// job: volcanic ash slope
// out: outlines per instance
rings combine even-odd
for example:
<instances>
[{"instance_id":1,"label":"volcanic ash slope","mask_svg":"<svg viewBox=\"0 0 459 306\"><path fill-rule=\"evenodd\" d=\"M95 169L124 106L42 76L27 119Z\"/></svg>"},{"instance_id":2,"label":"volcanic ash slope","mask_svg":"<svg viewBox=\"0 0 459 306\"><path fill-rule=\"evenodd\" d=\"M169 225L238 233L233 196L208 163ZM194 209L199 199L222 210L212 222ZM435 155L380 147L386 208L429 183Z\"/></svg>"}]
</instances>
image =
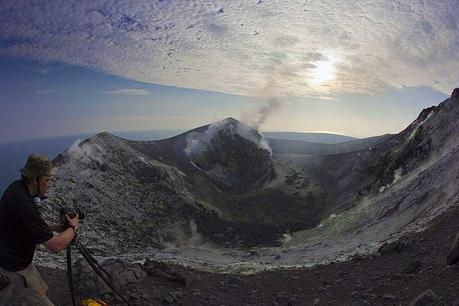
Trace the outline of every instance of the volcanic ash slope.
<instances>
[{"instance_id":1,"label":"volcanic ash slope","mask_svg":"<svg viewBox=\"0 0 459 306\"><path fill-rule=\"evenodd\" d=\"M383 243L395 240L409 232L421 230L434 218L458 203L458 184L459 90L455 89L451 97L437 106L424 110L414 122L398 134L332 145L296 144L290 148L285 141L264 139L258 131L232 118L198 128L172 138L158 141L132 141L102 133L74 145L55 159L55 182L44 212L50 216L56 215L54 209L60 205L79 206L85 211L86 217L80 239L94 246L98 255L122 257L133 260L153 254L160 258L228 269L306 265L346 259L356 253L375 252Z\"/></svg>"}]
</instances>

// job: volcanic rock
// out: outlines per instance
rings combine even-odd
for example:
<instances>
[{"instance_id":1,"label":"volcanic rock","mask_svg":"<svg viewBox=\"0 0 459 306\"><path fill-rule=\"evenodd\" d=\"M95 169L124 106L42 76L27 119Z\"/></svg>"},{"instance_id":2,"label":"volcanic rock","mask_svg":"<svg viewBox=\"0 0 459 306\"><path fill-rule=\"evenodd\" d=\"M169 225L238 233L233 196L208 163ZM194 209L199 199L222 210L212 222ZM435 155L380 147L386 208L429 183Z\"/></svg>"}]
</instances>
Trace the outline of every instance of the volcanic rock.
<instances>
[{"instance_id":1,"label":"volcanic rock","mask_svg":"<svg viewBox=\"0 0 459 306\"><path fill-rule=\"evenodd\" d=\"M422 293L412 301L409 305L410 306L435 306L440 305L440 300L438 296L435 292L430 289L428 289Z\"/></svg>"},{"instance_id":2,"label":"volcanic rock","mask_svg":"<svg viewBox=\"0 0 459 306\"><path fill-rule=\"evenodd\" d=\"M447 263L448 265L452 265L456 264L459 259L459 233L458 233L450 250L447 256Z\"/></svg>"},{"instance_id":3,"label":"volcanic rock","mask_svg":"<svg viewBox=\"0 0 459 306\"><path fill-rule=\"evenodd\" d=\"M384 243L378 250L379 253L384 255L392 252L402 252L408 247L408 243L404 241L396 241L398 242L390 243Z\"/></svg>"},{"instance_id":4,"label":"volcanic rock","mask_svg":"<svg viewBox=\"0 0 459 306\"><path fill-rule=\"evenodd\" d=\"M183 285L187 285L187 277L181 273L181 269L178 269L176 266L159 261L153 259L147 258L143 266L143 270L149 275L155 275L160 276Z\"/></svg>"},{"instance_id":5,"label":"volcanic rock","mask_svg":"<svg viewBox=\"0 0 459 306\"><path fill-rule=\"evenodd\" d=\"M208 130L202 133L195 132L188 135L188 139L189 145L186 149L194 164L204 171L209 178L222 189L231 192L239 194L244 193L252 189L258 189L274 175L273 164L271 158L271 153L267 144L263 144L261 135L254 129L232 118L229 118L209 126Z\"/></svg>"},{"instance_id":6,"label":"volcanic rock","mask_svg":"<svg viewBox=\"0 0 459 306\"><path fill-rule=\"evenodd\" d=\"M455 88L452 93L451 98L454 99L459 99L459 88Z\"/></svg>"},{"instance_id":7,"label":"volcanic rock","mask_svg":"<svg viewBox=\"0 0 459 306\"><path fill-rule=\"evenodd\" d=\"M405 269L404 272L408 274L414 274L418 273L421 269L422 266L420 261L418 260L414 260L409 263Z\"/></svg>"},{"instance_id":8,"label":"volcanic rock","mask_svg":"<svg viewBox=\"0 0 459 306\"><path fill-rule=\"evenodd\" d=\"M107 272L109 280L115 288L120 291L126 291L126 288L130 286L138 283L147 276L147 273L142 270L138 265L128 265L118 260L106 260L101 266L103 270L102 273ZM78 260L73 264L73 270L74 284L76 284L76 288L81 295L96 295L111 294L112 290L88 264L86 261Z\"/></svg>"}]
</instances>

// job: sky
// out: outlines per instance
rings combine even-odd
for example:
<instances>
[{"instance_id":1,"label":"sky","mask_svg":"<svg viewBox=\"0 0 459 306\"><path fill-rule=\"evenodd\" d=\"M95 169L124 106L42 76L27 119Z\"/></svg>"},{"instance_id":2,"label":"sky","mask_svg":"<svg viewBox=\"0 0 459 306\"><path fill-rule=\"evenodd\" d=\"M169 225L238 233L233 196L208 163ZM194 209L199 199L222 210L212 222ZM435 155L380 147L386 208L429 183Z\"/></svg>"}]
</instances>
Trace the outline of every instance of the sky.
<instances>
[{"instance_id":1,"label":"sky","mask_svg":"<svg viewBox=\"0 0 459 306\"><path fill-rule=\"evenodd\" d=\"M173 1L110 1L90 0L41 1L1 0L0 8L0 142L70 134L161 129L189 129L231 116L253 125L263 131L329 132L358 137L364 137L399 132L415 119L423 108L441 103L459 84L459 2L455 0L436 1L416 0L405 1L375 0L348 1L344 0L323 1L249 0L214 1L201 0Z\"/></svg>"}]
</instances>

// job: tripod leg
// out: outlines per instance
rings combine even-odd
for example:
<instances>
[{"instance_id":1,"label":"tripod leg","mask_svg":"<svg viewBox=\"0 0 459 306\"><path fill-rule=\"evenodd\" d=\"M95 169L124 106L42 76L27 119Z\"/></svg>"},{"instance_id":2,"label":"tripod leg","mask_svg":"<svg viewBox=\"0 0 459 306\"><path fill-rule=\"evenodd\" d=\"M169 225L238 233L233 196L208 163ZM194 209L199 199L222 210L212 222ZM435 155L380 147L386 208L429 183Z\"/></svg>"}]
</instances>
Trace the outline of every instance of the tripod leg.
<instances>
[{"instance_id":1,"label":"tripod leg","mask_svg":"<svg viewBox=\"0 0 459 306\"><path fill-rule=\"evenodd\" d=\"M71 295L72 301L72 305L75 306L76 306L75 300L73 283L72 272L71 252L71 246L69 245L66 251L67 259L67 265L68 283Z\"/></svg>"},{"instance_id":2,"label":"tripod leg","mask_svg":"<svg viewBox=\"0 0 459 306\"><path fill-rule=\"evenodd\" d=\"M111 280L112 278L100 265L97 261L90 253L87 249L88 248L84 247L80 242L77 246L77 247L81 254L85 253L86 255L85 259L89 262L90 261L101 271L104 273L107 278Z\"/></svg>"},{"instance_id":3,"label":"tripod leg","mask_svg":"<svg viewBox=\"0 0 459 306\"><path fill-rule=\"evenodd\" d=\"M120 298L128 305L130 305L130 303L119 293L111 282L109 277L107 277L107 272L99 268L100 266L97 262L89 253L85 248L80 245L77 245L77 247L80 252L85 259L91 267L96 273L116 295Z\"/></svg>"}]
</instances>

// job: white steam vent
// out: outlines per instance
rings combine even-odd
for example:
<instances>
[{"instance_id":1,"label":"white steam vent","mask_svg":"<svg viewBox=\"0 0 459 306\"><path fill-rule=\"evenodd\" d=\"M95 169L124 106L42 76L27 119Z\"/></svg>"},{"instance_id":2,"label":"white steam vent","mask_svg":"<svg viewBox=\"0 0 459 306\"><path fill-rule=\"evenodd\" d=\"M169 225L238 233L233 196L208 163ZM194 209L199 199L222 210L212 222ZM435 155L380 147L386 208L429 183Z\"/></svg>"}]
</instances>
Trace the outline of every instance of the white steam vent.
<instances>
[{"instance_id":1,"label":"white steam vent","mask_svg":"<svg viewBox=\"0 0 459 306\"><path fill-rule=\"evenodd\" d=\"M70 160L86 163L90 162L91 160L95 160L101 163L103 162L103 158L102 158L104 151L101 146L96 144L92 144L87 142L83 142L78 138L66 151L65 153Z\"/></svg>"},{"instance_id":2,"label":"white steam vent","mask_svg":"<svg viewBox=\"0 0 459 306\"><path fill-rule=\"evenodd\" d=\"M272 149L267 142L257 130L243 123L232 118L229 118L210 124L206 131L202 133L194 132L187 135L187 145L184 152L188 154L198 154L208 149L211 144L212 139L222 131L223 131L228 135L237 135L256 144L261 149L266 150L272 153Z\"/></svg>"}]
</instances>

